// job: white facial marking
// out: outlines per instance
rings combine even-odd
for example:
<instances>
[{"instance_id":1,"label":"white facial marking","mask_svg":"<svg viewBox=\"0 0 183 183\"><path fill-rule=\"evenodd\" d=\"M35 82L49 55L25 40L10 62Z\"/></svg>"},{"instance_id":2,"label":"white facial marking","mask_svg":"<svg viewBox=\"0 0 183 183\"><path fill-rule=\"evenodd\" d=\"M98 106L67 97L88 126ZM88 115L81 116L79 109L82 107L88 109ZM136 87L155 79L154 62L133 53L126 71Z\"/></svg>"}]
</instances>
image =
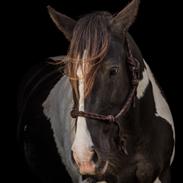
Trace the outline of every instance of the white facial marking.
<instances>
[{"instance_id":1,"label":"white facial marking","mask_svg":"<svg viewBox=\"0 0 183 183\"><path fill-rule=\"evenodd\" d=\"M155 115L163 118L170 124L172 128L174 141L175 141L175 132L173 120L171 113L171 112L167 103L161 92L161 91L158 86L150 69L148 65L144 60L145 67L146 67L143 72L143 77L139 84L137 88L137 98L139 99L143 97L145 93L147 87L150 81L152 85L154 99L155 103L156 111ZM175 150L175 144L174 146L173 152L172 154L170 164L171 164L174 158Z\"/></svg>"},{"instance_id":2,"label":"white facial marking","mask_svg":"<svg viewBox=\"0 0 183 183\"><path fill-rule=\"evenodd\" d=\"M87 127L86 121L84 117L78 117L77 122L77 126L75 138L72 146L72 150L76 153L77 153L78 159L81 161L89 161L87 154L90 149L93 145L92 139ZM85 57L86 59L87 53L85 49L83 56L83 61L82 65L83 68L81 68L81 66L79 66L77 71L77 75L79 79L79 109L80 111L84 111L84 83L83 76L84 63L84 61Z\"/></svg>"},{"instance_id":3,"label":"white facial marking","mask_svg":"<svg viewBox=\"0 0 183 183\"><path fill-rule=\"evenodd\" d=\"M155 183L161 183L160 179L159 178L158 176L154 182Z\"/></svg>"}]
</instances>

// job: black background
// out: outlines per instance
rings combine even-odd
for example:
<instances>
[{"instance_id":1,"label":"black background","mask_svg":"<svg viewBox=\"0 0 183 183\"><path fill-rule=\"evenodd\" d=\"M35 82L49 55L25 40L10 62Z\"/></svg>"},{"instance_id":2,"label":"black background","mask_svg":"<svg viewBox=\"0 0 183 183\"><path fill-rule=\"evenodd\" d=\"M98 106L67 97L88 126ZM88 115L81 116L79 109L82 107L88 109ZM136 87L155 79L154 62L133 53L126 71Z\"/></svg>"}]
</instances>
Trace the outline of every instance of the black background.
<instances>
[{"instance_id":1,"label":"black background","mask_svg":"<svg viewBox=\"0 0 183 183\"><path fill-rule=\"evenodd\" d=\"M59 11L72 17L78 19L81 15L98 10L106 10L115 13L121 10L127 2L127 0L90 0L86 1L76 0L28 0L24 1L14 1L1 8L6 10L4 14L7 31L6 42L4 45L8 48L8 53L6 53L5 62L6 74L3 74L5 93L7 95L4 108L9 112L2 116L6 118L5 122L7 129L2 131L6 154L4 170L5 170L6 182L10 182L10 179L16 182L32 182L32 176L24 161L23 157L18 148L16 141L16 127L17 123L16 104L16 97L19 84L26 72L34 65L40 62L44 62L47 57L66 54L67 50L69 44L61 32L59 32L48 16L46 6L51 5ZM182 163L181 158L181 133L182 129L181 118L181 108L179 107L181 103L181 93L180 89L181 85L181 57L180 40L178 32L181 25L180 17L178 11L178 5L174 2L166 0L157 1L153 0L141 0L141 4L137 20L130 30L130 32L139 46L147 62L150 66L155 76L162 87L167 98L174 117L176 133L176 155L172 167L172 182L176 182L181 179L181 168ZM64 180L59 180L59 182L64 182Z\"/></svg>"}]
</instances>

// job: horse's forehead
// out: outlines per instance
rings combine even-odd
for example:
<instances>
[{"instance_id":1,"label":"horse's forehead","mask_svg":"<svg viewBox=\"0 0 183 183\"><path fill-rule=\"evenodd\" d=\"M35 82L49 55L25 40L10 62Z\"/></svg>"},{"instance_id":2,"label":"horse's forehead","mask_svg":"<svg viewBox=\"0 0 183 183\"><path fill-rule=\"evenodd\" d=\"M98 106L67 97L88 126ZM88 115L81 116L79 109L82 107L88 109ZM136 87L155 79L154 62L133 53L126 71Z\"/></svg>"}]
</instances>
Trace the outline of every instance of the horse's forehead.
<instances>
[{"instance_id":1,"label":"horse's forehead","mask_svg":"<svg viewBox=\"0 0 183 183\"><path fill-rule=\"evenodd\" d=\"M107 56L107 57L112 58L114 58L122 56L123 52L124 52L124 48L122 43L119 39L118 41L117 38L114 38L112 37L110 42L108 51Z\"/></svg>"}]
</instances>

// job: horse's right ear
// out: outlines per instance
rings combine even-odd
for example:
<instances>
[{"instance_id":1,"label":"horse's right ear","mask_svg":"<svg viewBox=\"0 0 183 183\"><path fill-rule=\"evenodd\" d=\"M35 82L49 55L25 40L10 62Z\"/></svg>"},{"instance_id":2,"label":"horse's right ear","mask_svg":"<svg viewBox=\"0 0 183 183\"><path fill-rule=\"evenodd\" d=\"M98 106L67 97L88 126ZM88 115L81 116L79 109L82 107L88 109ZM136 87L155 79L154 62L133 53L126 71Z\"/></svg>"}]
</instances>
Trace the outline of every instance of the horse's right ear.
<instances>
[{"instance_id":1,"label":"horse's right ear","mask_svg":"<svg viewBox=\"0 0 183 183\"><path fill-rule=\"evenodd\" d=\"M56 25L59 30L62 31L66 38L70 41L72 39L73 31L74 28L76 24L76 21L65 15L58 12L50 6L47 6L48 10L48 12L51 18Z\"/></svg>"}]
</instances>

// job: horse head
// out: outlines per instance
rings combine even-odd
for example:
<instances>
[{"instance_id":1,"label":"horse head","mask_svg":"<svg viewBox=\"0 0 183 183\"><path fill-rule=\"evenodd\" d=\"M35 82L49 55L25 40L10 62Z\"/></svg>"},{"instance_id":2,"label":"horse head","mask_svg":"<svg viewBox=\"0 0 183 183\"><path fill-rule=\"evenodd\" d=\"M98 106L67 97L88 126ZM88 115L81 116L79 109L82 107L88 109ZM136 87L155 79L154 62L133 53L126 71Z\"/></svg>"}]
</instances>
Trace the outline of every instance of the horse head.
<instances>
[{"instance_id":1,"label":"horse head","mask_svg":"<svg viewBox=\"0 0 183 183\"><path fill-rule=\"evenodd\" d=\"M73 161L81 175L97 177L98 180L102 180L108 176L114 175L116 176L120 174L122 164L127 161L128 151L125 146L125 139L120 125L126 120L120 116L116 124L101 119L102 117L107 115L114 116L118 114L124 104L125 104L132 87L131 82L131 72L128 67L129 51L128 31L135 19L138 11L139 4L139 0L134 0L118 13L118 14L114 16L107 12L97 12L89 14L76 21L69 17L58 12L49 6L48 8L50 16L56 25L70 42L70 47L66 59L65 72L69 78L73 91L73 98L76 110L88 114L88 117L80 115L76 115L76 132L71 151L73 156ZM96 118L92 117L96 114Z\"/></svg>"}]
</instances>

